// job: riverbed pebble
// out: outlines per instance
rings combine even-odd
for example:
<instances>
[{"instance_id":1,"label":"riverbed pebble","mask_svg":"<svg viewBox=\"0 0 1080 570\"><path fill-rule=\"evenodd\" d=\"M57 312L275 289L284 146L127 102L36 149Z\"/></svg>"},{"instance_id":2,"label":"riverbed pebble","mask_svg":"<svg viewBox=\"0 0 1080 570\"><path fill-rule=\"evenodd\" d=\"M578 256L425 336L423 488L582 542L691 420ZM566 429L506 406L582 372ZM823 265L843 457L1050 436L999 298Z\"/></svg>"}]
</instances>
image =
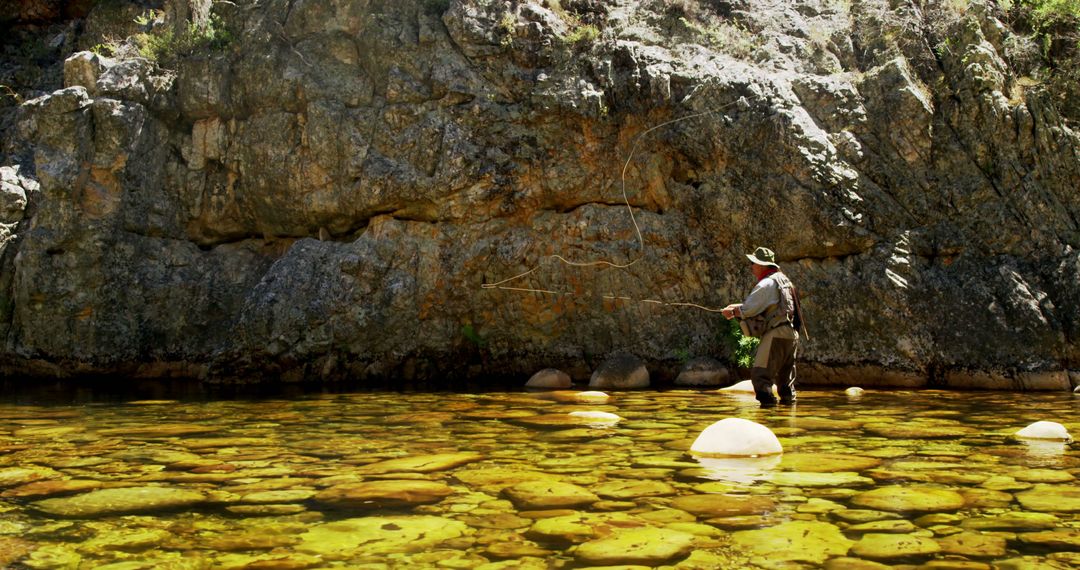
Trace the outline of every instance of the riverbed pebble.
<instances>
[{"instance_id":1,"label":"riverbed pebble","mask_svg":"<svg viewBox=\"0 0 1080 570\"><path fill-rule=\"evenodd\" d=\"M1033 489L1016 494L1017 501L1025 508L1033 511L1044 512L1057 512L1061 513L1074 512L1080 512L1080 487L1076 486L1056 485L1041 485L1036 485Z\"/></svg>"},{"instance_id":2,"label":"riverbed pebble","mask_svg":"<svg viewBox=\"0 0 1080 570\"><path fill-rule=\"evenodd\" d=\"M853 542L844 536L838 527L828 523L813 521L791 521L768 528L757 530L740 531L732 533L732 541L738 547L754 555L762 557L774 563L783 562L801 562L813 564L821 564L830 557L846 555Z\"/></svg>"},{"instance_id":3,"label":"riverbed pebble","mask_svg":"<svg viewBox=\"0 0 1080 570\"><path fill-rule=\"evenodd\" d=\"M1007 543L1004 537L996 535L977 532L960 532L938 539L938 543L944 553L976 558L997 558L1005 555Z\"/></svg>"},{"instance_id":4,"label":"riverbed pebble","mask_svg":"<svg viewBox=\"0 0 1080 570\"><path fill-rule=\"evenodd\" d=\"M295 548L298 552L321 556L328 560L342 560L369 555L397 553L411 553L429 550L445 541L463 536L468 528L461 522L435 516L374 516L346 519L317 525L299 536L300 542Z\"/></svg>"},{"instance_id":5,"label":"riverbed pebble","mask_svg":"<svg viewBox=\"0 0 1080 570\"><path fill-rule=\"evenodd\" d=\"M325 489L312 498L317 502L331 507L369 509L406 507L437 502L452 494L454 489L441 482L410 480L382 480L338 485Z\"/></svg>"},{"instance_id":6,"label":"riverbed pebble","mask_svg":"<svg viewBox=\"0 0 1080 570\"><path fill-rule=\"evenodd\" d=\"M908 534L900 534L868 533L852 546L850 552L856 556L880 560L899 559L917 556L927 556L935 554L941 551L941 547L934 539Z\"/></svg>"},{"instance_id":7,"label":"riverbed pebble","mask_svg":"<svg viewBox=\"0 0 1080 570\"><path fill-rule=\"evenodd\" d=\"M92 517L155 511L194 506L205 503L207 499L205 494L195 490L171 487L128 487L124 488L101 489L68 497L49 498L30 504L34 509L47 514L64 517Z\"/></svg>"},{"instance_id":8,"label":"riverbed pebble","mask_svg":"<svg viewBox=\"0 0 1080 570\"><path fill-rule=\"evenodd\" d=\"M908 486L897 486L880 487L857 495L852 498L853 505L879 510L897 512L926 512L955 511L964 507L964 497L952 490L930 487Z\"/></svg>"},{"instance_id":9,"label":"riverbed pebble","mask_svg":"<svg viewBox=\"0 0 1080 570\"><path fill-rule=\"evenodd\" d=\"M570 483L555 481L526 481L504 489L503 494L508 498L520 509L540 510L545 509L571 508L590 505L600 500L598 496L584 488Z\"/></svg>"},{"instance_id":10,"label":"riverbed pebble","mask_svg":"<svg viewBox=\"0 0 1080 570\"><path fill-rule=\"evenodd\" d=\"M686 556L692 549L695 538L693 534L665 528L646 527L635 529L620 529L605 537L583 543L574 552L575 558L582 563L605 566L635 564L650 566L662 564L670 560Z\"/></svg>"}]
</instances>

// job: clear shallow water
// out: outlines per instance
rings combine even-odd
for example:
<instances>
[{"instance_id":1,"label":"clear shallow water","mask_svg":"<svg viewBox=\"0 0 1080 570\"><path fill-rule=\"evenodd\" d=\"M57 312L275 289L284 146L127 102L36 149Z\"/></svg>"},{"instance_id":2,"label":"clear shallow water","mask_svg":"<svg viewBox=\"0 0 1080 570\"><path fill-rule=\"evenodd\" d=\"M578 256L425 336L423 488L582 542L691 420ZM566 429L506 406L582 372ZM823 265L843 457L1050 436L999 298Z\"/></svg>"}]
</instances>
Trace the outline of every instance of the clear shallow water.
<instances>
[{"instance_id":1,"label":"clear shallow water","mask_svg":"<svg viewBox=\"0 0 1080 570\"><path fill-rule=\"evenodd\" d=\"M147 400L94 403L92 393L78 395L79 404L0 403L0 568L164 568L579 568L620 564L672 568L881 568L874 564L960 568L1074 568L1080 566L1080 451L1074 446L1050 442L1023 443L1008 436L1033 421L1053 420L1080 434L1076 398L1070 395L942 392L870 392L855 400L839 392L801 392L798 407L760 410L750 395L684 391L613 393L606 403L576 402L574 393L379 393L292 395L287 399L200 401ZM764 423L779 436L786 452L778 459L697 461L685 451L705 427L728 416ZM615 425L597 425L566 415L575 411L606 411L625 418Z\"/></svg>"}]
</instances>

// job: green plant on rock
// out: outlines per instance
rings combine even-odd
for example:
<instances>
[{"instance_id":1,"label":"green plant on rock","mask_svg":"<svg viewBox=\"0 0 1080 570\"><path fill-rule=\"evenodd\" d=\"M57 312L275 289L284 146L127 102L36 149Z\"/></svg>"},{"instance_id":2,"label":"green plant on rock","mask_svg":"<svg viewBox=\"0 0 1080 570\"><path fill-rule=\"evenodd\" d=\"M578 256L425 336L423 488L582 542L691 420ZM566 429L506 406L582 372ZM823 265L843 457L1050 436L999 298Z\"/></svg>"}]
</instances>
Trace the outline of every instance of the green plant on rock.
<instances>
[{"instance_id":1,"label":"green plant on rock","mask_svg":"<svg viewBox=\"0 0 1080 570\"><path fill-rule=\"evenodd\" d=\"M191 22L180 34L171 29L152 28L153 15L143 15L135 21L144 26L150 26L149 31L134 35L133 39L138 48L139 55L164 67L172 66L181 58L200 50L220 51L233 42L234 37L217 15L211 14L205 23L201 25Z\"/></svg>"},{"instance_id":2,"label":"green plant on rock","mask_svg":"<svg viewBox=\"0 0 1080 570\"><path fill-rule=\"evenodd\" d=\"M759 338L743 336L737 320L733 319L728 321L726 328L721 328L720 336L729 349L731 356L731 360L738 368L752 368L755 352L760 341Z\"/></svg>"},{"instance_id":3,"label":"green plant on rock","mask_svg":"<svg viewBox=\"0 0 1080 570\"><path fill-rule=\"evenodd\" d=\"M465 323L461 328L461 332L463 337L478 347L483 348L487 345L487 341L479 334L471 323Z\"/></svg>"},{"instance_id":4,"label":"green plant on rock","mask_svg":"<svg viewBox=\"0 0 1080 570\"><path fill-rule=\"evenodd\" d=\"M503 36L499 43L503 46L506 47L512 46L514 34L516 28L517 20L515 14L511 12L508 12L503 15L498 24L498 29L502 32Z\"/></svg>"},{"instance_id":5,"label":"green plant on rock","mask_svg":"<svg viewBox=\"0 0 1080 570\"><path fill-rule=\"evenodd\" d=\"M600 35L600 31L598 27L594 25L589 24L587 25L579 25L566 34L563 38L564 43L572 45L592 42L598 39Z\"/></svg>"}]
</instances>

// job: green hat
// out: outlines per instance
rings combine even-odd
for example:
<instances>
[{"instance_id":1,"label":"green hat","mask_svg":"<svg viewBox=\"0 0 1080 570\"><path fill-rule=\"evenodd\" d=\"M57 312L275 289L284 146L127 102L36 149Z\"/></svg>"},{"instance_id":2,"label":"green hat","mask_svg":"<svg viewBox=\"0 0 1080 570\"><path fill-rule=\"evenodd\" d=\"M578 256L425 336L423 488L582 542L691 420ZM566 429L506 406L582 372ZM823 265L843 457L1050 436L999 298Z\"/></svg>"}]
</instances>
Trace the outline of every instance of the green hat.
<instances>
[{"instance_id":1,"label":"green hat","mask_svg":"<svg viewBox=\"0 0 1080 570\"><path fill-rule=\"evenodd\" d=\"M755 248L754 254L746 254L746 257L752 262L757 265L768 266L779 268L779 267L775 262L775 253L770 249L762 247Z\"/></svg>"}]
</instances>

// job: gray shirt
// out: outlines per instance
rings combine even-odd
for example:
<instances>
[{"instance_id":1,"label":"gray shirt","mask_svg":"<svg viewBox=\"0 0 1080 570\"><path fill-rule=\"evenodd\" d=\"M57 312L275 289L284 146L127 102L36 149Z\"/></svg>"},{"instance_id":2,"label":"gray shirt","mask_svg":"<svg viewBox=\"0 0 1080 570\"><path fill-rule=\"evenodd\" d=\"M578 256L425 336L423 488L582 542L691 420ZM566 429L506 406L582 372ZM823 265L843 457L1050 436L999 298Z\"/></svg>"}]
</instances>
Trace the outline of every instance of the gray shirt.
<instances>
[{"instance_id":1,"label":"gray shirt","mask_svg":"<svg viewBox=\"0 0 1080 570\"><path fill-rule=\"evenodd\" d=\"M752 317L763 313L770 307L780 302L780 298L779 285L771 275L760 280L752 290L740 306L740 312L743 317Z\"/></svg>"}]
</instances>

